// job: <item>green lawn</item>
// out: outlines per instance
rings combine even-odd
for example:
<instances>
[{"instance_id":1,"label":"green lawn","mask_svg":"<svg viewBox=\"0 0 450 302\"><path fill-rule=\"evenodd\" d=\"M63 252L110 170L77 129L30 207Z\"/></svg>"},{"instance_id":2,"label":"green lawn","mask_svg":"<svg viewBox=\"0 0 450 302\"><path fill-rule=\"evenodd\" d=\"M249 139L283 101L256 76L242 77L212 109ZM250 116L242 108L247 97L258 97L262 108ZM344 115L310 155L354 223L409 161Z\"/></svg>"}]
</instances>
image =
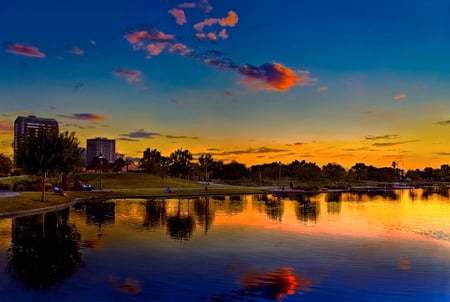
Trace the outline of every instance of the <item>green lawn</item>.
<instances>
[{"instance_id":1,"label":"green lawn","mask_svg":"<svg viewBox=\"0 0 450 302\"><path fill-rule=\"evenodd\" d=\"M110 173L104 173L102 176L102 191L97 190L92 192L69 191L65 192L65 196L61 196L50 191L46 192L46 197L44 202L41 201L41 192L21 192L19 196L0 198L0 216L8 216L15 212L39 209L49 207L67 204L78 198L99 198L132 196L180 196L210 194L208 195L221 194L257 193L264 192L257 188L250 188L235 186L231 186L209 185L206 191L204 184L195 182L173 178L167 178L163 179L158 176L141 173L126 173L122 174ZM81 174L76 178L86 183L91 184L94 188L99 189L100 183L100 174L87 173ZM11 185L15 182L28 178L22 176L20 177L14 177L0 178L0 183L6 183ZM171 190L171 194L167 194L164 189L169 186Z\"/></svg>"}]
</instances>

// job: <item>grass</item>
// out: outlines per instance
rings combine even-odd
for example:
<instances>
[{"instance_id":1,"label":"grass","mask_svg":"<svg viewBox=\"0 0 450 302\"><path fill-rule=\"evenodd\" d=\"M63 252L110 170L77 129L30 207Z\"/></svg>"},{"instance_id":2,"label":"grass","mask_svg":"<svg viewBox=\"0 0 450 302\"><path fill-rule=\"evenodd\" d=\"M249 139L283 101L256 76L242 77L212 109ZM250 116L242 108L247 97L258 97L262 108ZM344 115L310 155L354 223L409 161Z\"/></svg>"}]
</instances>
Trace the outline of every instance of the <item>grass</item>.
<instances>
[{"instance_id":1,"label":"grass","mask_svg":"<svg viewBox=\"0 0 450 302\"><path fill-rule=\"evenodd\" d=\"M61 196L52 192L46 192L46 196L45 201L41 201L41 192L22 192L17 196L0 198L0 217L5 216L14 216L23 211L29 211L64 205L72 203L76 198L97 198L120 197L159 196L179 196L227 194L261 193L262 189L236 186L223 186L211 184L206 191L204 184L190 181L173 178L167 178L163 179L158 176L141 173L126 173L122 174L108 173L102 174L102 191L98 190L91 192L71 191L65 192L66 196ZM91 184L94 188L99 189L100 183L100 174L81 174L76 178L86 183ZM12 177L0 178L0 183L7 183L11 185L15 182L26 179L26 177ZM171 194L167 194L164 189L169 186L171 190Z\"/></svg>"}]
</instances>

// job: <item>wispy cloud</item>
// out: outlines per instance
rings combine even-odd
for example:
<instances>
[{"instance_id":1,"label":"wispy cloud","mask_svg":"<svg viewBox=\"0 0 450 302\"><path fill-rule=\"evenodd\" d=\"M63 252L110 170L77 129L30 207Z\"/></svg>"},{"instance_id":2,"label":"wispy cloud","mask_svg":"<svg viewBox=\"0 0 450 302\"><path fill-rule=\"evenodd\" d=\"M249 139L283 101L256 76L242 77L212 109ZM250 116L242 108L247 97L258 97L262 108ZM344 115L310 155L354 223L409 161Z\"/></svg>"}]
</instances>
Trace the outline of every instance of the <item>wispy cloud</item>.
<instances>
[{"instance_id":1,"label":"wispy cloud","mask_svg":"<svg viewBox=\"0 0 450 302\"><path fill-rule=\"evenodd\" d=\"M446 120L442 121L439 121L435 123L435 124L443 126L448 125L450 125L450 120Z\"/></svg>"},{"instance_id":2,"label":"wispy cloud","mask_svg":"<svg viewBox=\"0 0 450 302\"><path fill-rule=\"evenodd\" d=\"M128 83L133 83L141 81L141 71L139 70L118 69L117 69L115 71L114 69L114 74L120 77L125 77Z\"/></svg>"},{"instance_id":3,"label":"wispy cloud","mask_svg":"<svg viewBox=\"0 0 450 302\"><path fill-rule=\"evenodd\" d=\"M375 136L369 135L364 137L365 140L374 140L391 139L395 139L399 138L399 135L395 134L385 134L387 135Z\"/></svg>"},{"instance_id":4,"label":"wispy cloud","mask_svg":"<svg viewBox=\"0 0 450 302\"><path fill-rule=\"evenodd\" d=\"M27 45L18 43L9 43L6 48L6 52L16 55L26 56L31 57L40 58L44 58L46 55L42 52L36 47L31 45Z\"/></svg>"},{"instance_id":5,"label":"wispy cloud","mask_svg":"<svg viewBox=\"0 0 450 302\"><path fill-rule=\"evenodd\" d=\"M134 139L149 139L153 138L157 136L161 136L161 135L157 133L144 131L145 130L141 129L140 130L133 132L126 133L124 134L120 134L121 137L124 137Z\"/></svg>"},{"instance_id":6,"label":"wispy cloud","mask_svg":"<svg viewBox=\"0 0 450 302\"><path fill-rule=\"evenodd\" d=\"M202 31L205 26L209 26L209 27L214 25L217 24L223 27L233 27L237 24L239 19L237 13L233 11L229 11L227 16L223 18L209 18L204 20L204 21L197 23L194 25L194 29L199 30L197 31Z\"/></svg>"},{"instance_id":7,"label":"wispy cloud","mask_svg":"<svg viewBox=\"0 0 450 302\"><path fill-rule=\"evenodd\" d=\"M93 113L73 113L75 114L64 115L60 114L55 116L65 118L79 120L89 120L93 121L98 120L105 120L105 116L99 114Z\"/></svg>"},{"instance_id":8,"label":"wispy cloud","mask_svg":"<svg viewBox=\"0 0 450 302\"><path fill-rule=\"evenodd\" d=\"M403 93L398 93L400 94L396 94L393 98L396 100L401 100L407 97L407 95Z\"/></svg>"},{"instance_id":9,"label":"wispy cloud","mask_svg":"<svg viewBox=\"0 0 450 302\"><path fill-rule=\"evenodd\" d=\"M77 46L73 46L69 51L69 53L74 55L81 56L85 54L83 53L85 53L83 49L82 49Z\"/></svg>"},{"instance_id":10,"label":"wispy cloud","mask_svg":"<svg viewBox=\"0 0 450 302\"><path fill-rule=\"evenodd\" d=\"M250 148L242 150L235 150L221 151L223 152L212 154L214 155L223 156L234 155L253 154L262 154L273 153L286 152L290 150L281 149L277 149L265 147L260 147L258 148Z\"/></svg>"},{"instance_id":11,"label":"wispy cloud","mask_svg":"<svg viewBox=\"0 0 450 302\"><path fill-rule=\"evenodd\" d=\"M167 34L150 28L151 29L147 29L138 31L131 31L127 32L124 36L131 44L136 45L140 45L141 43L148 42L171 42L175 41L175 36L171 34Z\"/></svg>"},{"instance_id":12,"label":"wispy cloud","mask_svg":"<svg viewBox=\"0 0 450 302\"><path fill-rule=\"evenodd\" d=\"M190 139L197 140L200 138L197 136L183 136L169 135L165 135L165 138L170 139Z\"/></svg>"},{"instance_id":13,"label":"wispy cloud","mask_svg":"<svg viewBox=\"0 0 450 302\"><path fill-rule=\"evenodd\" d=\"M192 2L188 2L190 3L182 3L178 5L178 7L183 8L194 8L196 7L196 3Z\"/></svg>"},{"instance_id":14,"label":"wispy cloud","mask_svg":"<svg viewBox=\"0 0 450 302\"><path fill-rule=\"evenodd\" d=\"M0 123L0 134L12 134L13 132L13 125L11 121L5 120L1 120Z\"/></svg>"},{"instance_id":15,"label":"wispy cloud","mask_svg":"<svg viewBox=\"0 0 450 302\"><path fill-rule=\"evenodd\" d=\"M420 140L410 140L408 141L401 141L393 142L377 143L373 143L372 146L379 147L387 147L401 145L405 144L410 143L418 142Z\"/></svg>"},{"instance_id":16,"label":"wispy cloud","mask_svg":"<svg viewBox=\"0 0 450 302\"><path fill-rule=\"evenodd\" d=\"M183 10L182 9L174 8L168 11L168 13L175 17L176 24L183 25L187 22L185 14Z\"/></svg>"}]
</instances>

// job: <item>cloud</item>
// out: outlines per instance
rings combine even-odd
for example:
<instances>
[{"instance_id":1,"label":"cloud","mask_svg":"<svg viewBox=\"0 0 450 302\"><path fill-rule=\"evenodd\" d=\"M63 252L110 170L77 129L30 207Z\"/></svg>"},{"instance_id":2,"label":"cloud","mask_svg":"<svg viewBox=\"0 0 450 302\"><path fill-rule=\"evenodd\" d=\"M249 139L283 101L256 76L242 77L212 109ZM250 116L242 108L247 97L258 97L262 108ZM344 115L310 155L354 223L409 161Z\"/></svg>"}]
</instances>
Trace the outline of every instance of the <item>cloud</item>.
<instances>
[{"instance_id":1,"label":"cloud","mask_svg":"<svg viewBox=\"0 0 450 302\"><path fill-rule=\"evenodd\" d=\"M225 28L221 30L218 35L220 37L223 39L227 39L229 37L227 33Z\"/></svg>"},{"instance_id":2,"label":"cloud","mask_svg":"<svg viewBox=\"0 0 450 302\"><path fill-rule=\"evenodd\" d=\"M395 139L399 138L399 135L395 134L390 134L392 135L387 134L389 135L375 136L370 136L372 135L366 136L363 138L366 140L372 140L389 139Z\"/></svg>"},{"instance_id":3,"label":"cloud","mask_svg":"<svg viewBox=\"0 0 450 302\"><path fill-rule=\"evenodd\" d=\"M450 125L450 120L446 120L442 121L439 121L435 123L435 124L443 126L448 125Z\"/></svg>"},{"instance_id":4,"label":"cloud","mask_svg":"<svg viewBox=\"0 0 450 302\"><path fill-rule=\"evenodd\" d=\"M398 94L393 97L395 100L399 100L403 99L407 97L407 95L403 93L399 93L401 94Z\"/></svg>"},{"instance_id":5,"label":"cloud","mask_svg":"<svg viewBox=\"0 0 450 302\"><path fill-rule=\"evenodd\" d=\"M279 149L275 149L266 147L260 147L258 148L249 148L244 150L240 150L224 151L213 155L223 156L234 155L253 154L260 154L273 153L286 152L290 150Z\"/></svg>"},{"instance_id":6,"label":"cloud","mask_svg":"<svg viewBox=\"0 0 450 302\"><path fill-rule=\"evenodd\" d=\"M181 136L169 135L165 135L165 138L170 139L190 139L197 140L200 138L197 136L192 136L194 137L188 136Z\"/></svg>"},{"instance_id":7,"label":"cloud","mask_svg":"<svg viewBox=\"0 0 450 302\"><path fill-rule=\"evenodd\" d=\"M450 156L450 152L436 152L433 154L444 156Z\"/></svg>"},{"instance_id":8,"label":"cloud","mask_svg":"<svg viewBox=\"0 0 450 302\"><path fill-rule=\"evenodd\" d=\"M116 69L115 71L114 69L114 74L120 77L125 77L128 83L133 83L141 81L141 71L137 70L120 69Z\"/></svg>"},{"instance_id":9,"label":"cloud","mask_svg":"<svg viewBox=\"0 0 450 302\"><path fill-rule=\"evenodd\" d=\"M91 113L73 113L75 114L65 115L56 115L56 116L70 119L81 120L104 120L106 119L105 116L99 114Z\"/></svg>"},{"instance_id":10,"label":"cloud","mask_svg":"<svg viewBox=\"0 0 450 302\"><path fill-rule=\"evenodd\" d=\"M159 55L167 46L167 43L163 42L155 42L157 43L148 44L146 48L150 55L155 56Z\"/></svg>"},{"instance_id":11,"label":"cloud","mask_svg":"<svg viewBox=\"0 0 450 302\"><path fill-rule=\"evenodd\" d=\"M223 27L233 27L237 24L239 19L237 14L233 11L229 11L227 16L223 18L209 18L204 20L204 21L194 24L193 28L199 31L202 31L205 26L209 26L209 27L214 25L217 24Z\"/></svg>"},{"instance_id":12,"label":"cloud","mask_svg":"<svg viewBox=\"0 0 450 302\"><path fill-rule=\"evenodd\" d=\"M121 137L124 137L134 139L139 139L143 138L148 139L154 138L156 136L161 136L160 134L151 132L147 132L142 129L139 130L134 132L124 133L126 134L120 134Z\"/></svg>"},{"instance_id":13,"label":"cloud","mask_svg":"<svg viewBox=\"0 0 450 302\"><path fill-rule=\"evenodd\" d=\"M11 121L5 120L1 120L0 123L0 134L12 134L13 132L13 125Z\"/></svg>"},{"instance_id":14,"label":"cloud","mask_svg":"<svg viewBox=\"0 0 450 302\"><path fill-rule=\"evenodd\" d=\"M213 7L210 5L208 0L199 0L199 7L206 13L208 13L212 11Z\"/></svg>"},{"instance_id":15,"label":"cloud","mask_svg":"<svg viewBox=\"0 0 450 302\"><path fill-rule=\"evenodd\" d=\"M25 56L39 58L44 58L46 55L42 52L36 47L31 45L26 45L18 43L11 43L7 45L6 52L16 55L20 55Z\"/></svg>"},{"instance_id":16,"label":"cloud","mask_svg":"<svg viewBox=\"0 0 450 302\"><path fill-rule=\"evenodd\" d=\"M294 86L303 86L310 83L314 83L315 79L311 78L308 71L298 71L296 72L278 63L267 63L263 64L258 67L249 64L241 65L236 65L225 61L213 59L206 59L204 63L214 66L225 68L229 68L235 70L245 77L243 79L240 83L254 91L263 90L276 90L285 91Z\"/></svg>"},{"instance_id":17,"label":"cloud","mask_svg":"<svg viewBox=\"0 0 450 302\"><path fill-rule=\"evenodd\" d=\"M74 55L81 56L85 54L83 53L85 53L83 49L82 49L77 46L73 46L69 51L69 53L73 54Z\"/></svg>"},{"instance_id":18,"label":"cloud","mask_svg":"<svg viewBox=\"0 0 450 302\"><path fill-rule=\"evenodd\" d=\"M380 143L376 143L372 144L372 146L379 147L384 147L395 146L410 143L414 142L418 142L420 140L411 140L407 141L402 141L394 142Z\"/></svg>"},{"instance_id":19,"label":"cloud","mask_svg":"<svg viewBox=\"0 0 450 302\"><path fill-rule=\"evenodd\" d=\"M182 9L174 8L170 10L169 9L168 13L175 17L176 23L180 25L182 25L186 23L187 22L186 19L184 11Z\"/></svg>"},{"instance_id":20,"label":"cloud","mask_svg":"<svg viewBox=\"0 0 450 302\"><path fill-rule=\"evenodd\" d=\"M171 34L166 34L162 32L152 29L146 29L148 30L135 31L131 31L127 32L124 36L129 42L130 43L134 45L139 49L141 45L145 42L174 42L175 40L175 36Z\"/></svg>"},{"instance_id":21,"label":"cloud","mask_svg":"<svg viewBox=\"0 0 450 302\"><path fill-rule=\"evenodd\" d=\"M124 141L134 142L138 142L141 140L137 139L130 138L124 137L121 137L117 138L117 140Z\"/></svg>"},{"instance_id":22,"label":"cloud","mask_svg":"<svg viewBox=\"0 0 450 302\"><path fill-rule=\"evenodd\" d=\"M183 56L191 55L190 54L194 52L191 50L185 45L181 43L176 43L171 47L169 48L169 52L172 53L178 53Z\"/></svg>"},{"instance_id":23,"label":"cloud","mask_svg":"<svg viewBox=\"0 0 450 302\"><path fill-rule=\"evenodd\" d=\"M325 86L317 88L317 91L320 92L327 92L328 91L328 87L323 87Z\"/></svg>"},{"instance_id":24,"label":"cloud","mask_svg":"<svg viewBox=\"0 0 450 302\"><path fill-rule=\"evenodd\" d=\"M183 8L194 8L196 7L196 3L192 3L192 2L190 3L182 3L178 5L178 7Z\"/></svg>"}]
</instances>

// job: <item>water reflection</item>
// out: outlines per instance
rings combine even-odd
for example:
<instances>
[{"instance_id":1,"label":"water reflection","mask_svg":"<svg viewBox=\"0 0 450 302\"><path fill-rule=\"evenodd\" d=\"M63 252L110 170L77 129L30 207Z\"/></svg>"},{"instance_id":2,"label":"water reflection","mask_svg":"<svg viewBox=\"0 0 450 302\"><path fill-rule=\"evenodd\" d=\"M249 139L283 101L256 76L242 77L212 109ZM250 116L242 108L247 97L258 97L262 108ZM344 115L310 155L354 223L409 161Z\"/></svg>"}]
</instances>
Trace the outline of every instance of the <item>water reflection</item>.
<instances>
[{"instance_id":1,"label":"water reflection","mask_svg":"<svg viewBox=\"0 0 450 302\"><path fill-rule=\"evenodd\" d=\"M320 203L316 202L311 202L309 199L308 201L300 203L296 206L295 211L296 216L298 220L299 220L305 224L312 222L312 223L316 223L318 218L320 214Z\"/></svg>"},{"instance_id":2,"label":"water reflection","mask_svg":"<svg viewBox=\"0 0 450 302\"><path fill-rule=\"evenodd\" d=\"M102 299L110 301L179 301L246 301L293 300L320 301L343 300L355 294L353 301L401 301L406 293L417 294L417 300L430 301L444 301L448 297L450 262L450 226L448 222L450 200L436 191L424 190L394 190L395 198L360 192L334 192L277 197L270 194L214 197L200 197L187 199L163 198L111 200L98 203L87 203L59 212L11 219L11 223L0 223L0 234L13 239L0 238L0 262L9 268L8 275L0 275L0 297L22 289L23 285L31 289L46 289L53 301L63 300L64 293L71 292L76 296L71 301L89 300L83 292L87 289ZM32 294L40 295L41 291L30 290L22 295ZM7 261L1 258L9 248ZM40 296L36 301L46 301L46 297Z\"/></svg>"},{"instance_id":3,"label":"water reflection","mask_svg":"<svg viewBox=\"0 0 450 302\"><path fill-rule=\"evenodd\" d=\"M182 242L191 238L194 230L195 230L195 219L189 211L189 201L188 201L186 209L181 210L181 200L179 200L176 215L172 216L168 216L167 221L167 231L171 238L178 240Z\"/></svg>"},{"instance_id":4,"label":"water reflection","mask_svg":"<svg viewBox=\"0 0 450 302\"><path fill-rule=\"evenodd\" d=\"M12 274L23 282L26 287L37 289L49 289L58 283L62 282L79 268L82 262L82 258L79 245L80 235L75 226L68 226L69 209L54 213L50 213L18 218L13 219L12 247L10 251L9 260L9 269Z\"/></svg>"}]
</instances>

